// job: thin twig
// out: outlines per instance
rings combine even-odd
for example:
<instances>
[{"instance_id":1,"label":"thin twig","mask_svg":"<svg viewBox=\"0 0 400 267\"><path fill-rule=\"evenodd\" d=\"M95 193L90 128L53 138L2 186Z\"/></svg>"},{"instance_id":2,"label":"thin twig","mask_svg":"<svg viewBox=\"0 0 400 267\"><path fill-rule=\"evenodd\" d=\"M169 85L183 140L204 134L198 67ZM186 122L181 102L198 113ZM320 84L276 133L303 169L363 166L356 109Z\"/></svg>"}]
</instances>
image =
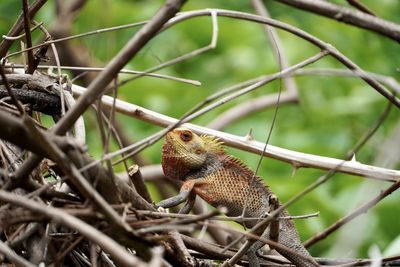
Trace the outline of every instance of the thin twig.
<instances>
[{"instance_id":1,"label":"thin twig","mask_svg":"<svg viewBox=\"0 0 400 267\"><path fill-rule=\"evenodd\" d=\"M13 41L21 39L24 37L25 37L25 33L23 33L17 36L10 37L10 36L3 35L2 38L6 40L11 40ZM42 22L37 25L33 26L30 30L32 32L39 28L40 25L43 25L43 22Z\"/></svg>"},{"instance_id":2,"label":"thin twig","mask_svg":"<svg viewBox=\"0 0 400 267\"><path fill-rule=\"evenodd\" d=\"M106 28L93 31L70 36L58 39L52 40L47 41L37 45L33 46L30 48L23 49L19 51L12 53L8 54L6 58L9 58L26 52L30 50L57 43L66 41L80 38L101 33L123 29L145 25L149 21L141 21L143 22L138 22L114 27Z\"/></svg>"},{"instance_id":3,"label":"thin twig","mask_svg":"<svg viewBox=\"0 0 400 267\"><path fill-rule=\"evenodd\" d=\"M150 73L132 70L126 69L122 69L118 72L121 74L142 74L145 76L169 80L180 82L193 85L196 86L201 86L201 82L200 81L182 78L168 75L154 73ZM85 67L65 66L60 66L60 69L67 70L79 70L83 71L100 72L104 70L104 68L98 67ZM6 63L5 68L24 68L24 65L16 64L7 64ZM41 69L51 69L58 66L48 65L40 65L36 68Z\"/></svg>"},{"instance_id":4,"label":"thin twig","mask_svg":"<svg viewBox=\"0 0 400 267\"><path fill-rule=\"evenodd\" d=\"M332 3L328 1L318 0L275 0L275 1L298 8L304 10L324 16L328 17L332 19L362 28L372 31L387 37L400 43L400 25L394 23L372 15L364 13L360 11L348 8Z\"/></svg>"},{"instance_id":5,"label":"thin twig","mask_svg":"<svg viewBox=\"0 0 400 267\"><path fill-rule=\"evenodd\" d=\"M355 77L360 77L364 74L360 73L356 73L346 69L334 68L309 68L305 69L298 70L293 74L296 75L311 75L332 76ZM400 94L400 84L393 77L389 76L385 76L385 75L372 72L366 72L367 75L388 86L397 94Z\"/></svg>"},{"instance_id":6,"label":"thin twig","mask_svg":"<svg viewBox=\"0 0 400 267\"><path fill-rule=\"evenodd\" d=\"M28 0L22 0L23 4L24 27L25 32L26 44L27 49L31 48L32 46L32 41L30 27L29 8L29 4ZM28 63L28 67L27 71L29 74L33 74L34 70L34 61L33 52L32 50L28 50L27 53Z\"/></svg>"},{"instance_id":7,"label":"thin twig","mask_svg":"<svg viewBox=\"0 0 400 267\"><path fill-rule=\"evenodd\" d=\"M14 93L13 92L6 76L4 72L4 68L3 65L4 61L2 60L0 60L0 73L2 80L2 82L6 88L6 89L14 104L17 108L21 116L24 116L25 112L25 111L22 105L18 100Z\"/></svg>"}]
</instances>

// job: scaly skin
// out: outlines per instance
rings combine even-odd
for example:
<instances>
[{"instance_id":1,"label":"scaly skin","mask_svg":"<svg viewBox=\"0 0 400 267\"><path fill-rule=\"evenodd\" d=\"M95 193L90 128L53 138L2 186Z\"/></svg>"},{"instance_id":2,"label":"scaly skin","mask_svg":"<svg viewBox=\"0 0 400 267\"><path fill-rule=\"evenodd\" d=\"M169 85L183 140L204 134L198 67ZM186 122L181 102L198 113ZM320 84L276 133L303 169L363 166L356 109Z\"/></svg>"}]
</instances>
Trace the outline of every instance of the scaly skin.
<instances>
[{"instance_id":1,"label":"scaly skin","mask_svg":"<svg viewBox=\"0 0 400 267\"><path fill-rule=\"evenodd\" d=\"M185 201L188 201L182 211L189 212L194 200L193 194L198 195L214 207L226 206L228 216L240 216L247 202L244 217L261 217L270 210L269 198L275 194L266 186L259 177L254 177L254 173L238 159L226 154L222 143L217 138L209 136L199 136L187 129L177 128L167 134L162 154L162 165L164 173L167 177L183 181L179 195L162 201L156 205L164 208L175 206ZM294 223L290 220L281 220L279 224L279 233L278 242L299 254L309 258L308 260L283 250L276 250L296 266L319 266L302 245ZM259 262L255 252L265 244L257 240L249 250L248 257L250 266L259 266ZM246 227L251 228L258 222L245 222ZM269 238L269 228L261 235L265 238ZM279 216L288 216L287 210L283 210ZM249 185L253 179L253 186Z\"/></svg>"}]
</instances>

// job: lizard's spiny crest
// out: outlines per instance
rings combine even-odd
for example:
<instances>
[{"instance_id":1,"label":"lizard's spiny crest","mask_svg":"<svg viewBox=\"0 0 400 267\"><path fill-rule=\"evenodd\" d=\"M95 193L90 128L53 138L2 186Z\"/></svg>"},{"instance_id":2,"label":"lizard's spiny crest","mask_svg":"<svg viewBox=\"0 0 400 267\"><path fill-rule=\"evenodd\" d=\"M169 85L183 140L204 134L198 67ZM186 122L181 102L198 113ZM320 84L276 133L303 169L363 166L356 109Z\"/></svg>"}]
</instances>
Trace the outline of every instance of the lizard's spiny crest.
<instances>
[{"instance_id":1,"label":"lizard's spiny crest","mask_svg":"<svg viewBox=\"0 0 400 267\"><path fill-rule=\"evenodd\" d=\"M213 136L203 135L199 137L202 139L205 144L207 151L212 153L221 154L225 153L223 142L221 142L219 138Z\"/></svg>"}]
</instances>

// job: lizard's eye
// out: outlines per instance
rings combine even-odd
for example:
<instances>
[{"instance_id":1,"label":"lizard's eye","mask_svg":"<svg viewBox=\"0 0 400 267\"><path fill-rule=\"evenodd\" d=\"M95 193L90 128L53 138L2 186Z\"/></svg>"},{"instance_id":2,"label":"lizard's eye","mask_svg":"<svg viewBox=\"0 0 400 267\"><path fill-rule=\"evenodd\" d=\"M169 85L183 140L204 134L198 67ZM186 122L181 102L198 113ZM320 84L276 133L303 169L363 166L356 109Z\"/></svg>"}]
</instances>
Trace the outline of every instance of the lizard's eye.
<instances>
[{"instance_id":1,"label":"lizard's eye","mask_svg":"<svg viewBox=\"0 0 400 267\"><path fill-rule=\"evenodd\" d=\"M191 132L189 131L182 131L180 134L180 139L185 142L188 142L192 140L193 136Z\"/></svg>"}]
</instances>

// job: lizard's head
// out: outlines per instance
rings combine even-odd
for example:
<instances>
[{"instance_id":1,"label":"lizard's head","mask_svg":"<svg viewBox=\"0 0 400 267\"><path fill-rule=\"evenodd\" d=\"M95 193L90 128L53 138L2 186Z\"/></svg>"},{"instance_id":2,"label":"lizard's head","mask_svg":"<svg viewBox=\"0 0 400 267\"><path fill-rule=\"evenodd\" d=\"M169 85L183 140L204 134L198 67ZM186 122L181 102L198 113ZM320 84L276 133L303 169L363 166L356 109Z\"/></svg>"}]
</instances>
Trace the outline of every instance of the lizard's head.
<instances>
[{"instance_id":1,"label":"lizard's head","mask_svg":"<svg viewBox=\"0 0 400 267\"><path fill-rule=\"evenodd\" d=\"M177 128L167 133L165 143L163 147L162 164L165 175L172 178L182 179L189 172L203 166L208 156L212 153L216 154L225 153L221 142L219 142L217 138L209 136L200 136L185 128Z\"/></svg>"}]
</instances>

